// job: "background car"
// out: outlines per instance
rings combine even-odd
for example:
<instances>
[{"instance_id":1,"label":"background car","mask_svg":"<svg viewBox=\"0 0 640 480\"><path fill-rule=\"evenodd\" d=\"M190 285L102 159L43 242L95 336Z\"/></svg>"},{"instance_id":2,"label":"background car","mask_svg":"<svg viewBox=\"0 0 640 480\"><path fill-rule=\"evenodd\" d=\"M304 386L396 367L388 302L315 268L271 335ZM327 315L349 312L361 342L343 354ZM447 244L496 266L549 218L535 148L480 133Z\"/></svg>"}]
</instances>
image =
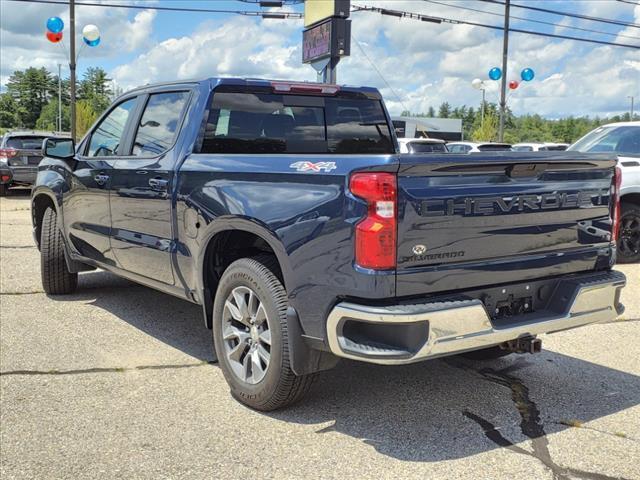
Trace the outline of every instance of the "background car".
<instances>
[{"instance_id":1,"label":"background car","mask_svg":"<svg viewBox=\"0 0 640 480\"><path fill-rule=\"evenodd\" d=\"M44 139L52 137L68 137L69 134L58 132L32 131L14 131L5 133L0 144L0 196L6 195L10 186L21 185L28 186L34 184L37 176L37 167L42 158L42 144Z\"/></svg>"},{"instance_id":2,"label":"background car","mask_svg":"<svg viewBox=\"0 0 640 480\"><path fill-rule=\"evenodd\" d=\"M474 142L450 142L446 144L450 153L473 153L477 152L500 151L511 151L511 144L506 143L484 142L480 143Z\"/></svg>"},{"instance_id":3,"label":"background car","mask_svg":"<svg viewBox=\"0 0 640 480\"><path fill-rule=\"evenodd\" d=\"M515 144L511 147L513 151L562 151L568 148L569 144L563 143L557 143L547 142L543 143L527 142Z\"/></svg>"},{"instance_id":4,"label":"background car","mask_svg":"<svg viewBox=\"0 0 640 480\"><path fill-rule=\"evenodd\" d=\"M618 164L622 172L621 199L621 217L617 259L619 263L628 263L640 261L640 121L633 122L622 122L609 124L599 127L587 134L570 146L567 150L583 152L615 152L618 156Z\"/></svg>"},{"instance_id":5,"label":"background car","mask_svg":"<svg viewBox=\"0 0 640 480\"><path fill-rule=\"evenodd\" d=\"M400 149L400 153L447 153L448 149L444 140L431 138L398 138L398 141Z\"/></svg>"}]
</instances>

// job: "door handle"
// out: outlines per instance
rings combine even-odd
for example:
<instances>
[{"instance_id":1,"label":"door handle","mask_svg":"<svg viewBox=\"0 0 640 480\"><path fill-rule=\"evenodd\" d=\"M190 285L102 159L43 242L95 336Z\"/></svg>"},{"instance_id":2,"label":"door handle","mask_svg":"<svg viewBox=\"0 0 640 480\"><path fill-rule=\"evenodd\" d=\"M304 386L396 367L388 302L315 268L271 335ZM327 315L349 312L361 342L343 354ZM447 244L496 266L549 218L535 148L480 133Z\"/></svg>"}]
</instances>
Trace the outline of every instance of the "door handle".
<instances>
[{"instance_id":1,"label":"door handle","mask_svg":"<svg viewBox=\"0 0 640 480\"><path fill-rule=\"evenodd\" d=\"M103 174L99 174L95 176L94 179L97 185L102 186L104 186L110 178L109 175Z\"/></svg>"},{"instance_id":2,"label":"door handle","mask_svg":"<svg viewBox=\"0 0 640 480\"><path fill-rule=\"evenodd\" d=\"M167 191L168 183L170 182L166 179L158 178L151 178L153 179L149 179L148 183L152 190L159 191Z\"/></svg>"}]
</instances>

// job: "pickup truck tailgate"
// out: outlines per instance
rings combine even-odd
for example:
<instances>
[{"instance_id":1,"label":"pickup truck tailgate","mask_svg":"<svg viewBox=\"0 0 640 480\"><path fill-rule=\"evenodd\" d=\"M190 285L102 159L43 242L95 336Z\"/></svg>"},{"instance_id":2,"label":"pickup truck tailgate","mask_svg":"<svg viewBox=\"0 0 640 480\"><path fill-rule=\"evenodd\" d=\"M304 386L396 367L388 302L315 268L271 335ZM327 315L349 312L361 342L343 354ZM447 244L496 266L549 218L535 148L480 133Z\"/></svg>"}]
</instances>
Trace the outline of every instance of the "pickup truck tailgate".
<instances>
[{"instance_id":1,"label":"pickup truck tailgate","mask_svg":"<svg viewBox=\"0 0 640 480\"><path fill-rule=\"evenodd\" d=\"M398 224L397 295L403 296L452 291L479 286L511 282L594 269L602 263L609 265L611 232L609 192L616 160L608 155L585 155L571 152L535 153L502 152L487 154L457 155L400 155L398 179Z\"/></svg>"}]
</instances>

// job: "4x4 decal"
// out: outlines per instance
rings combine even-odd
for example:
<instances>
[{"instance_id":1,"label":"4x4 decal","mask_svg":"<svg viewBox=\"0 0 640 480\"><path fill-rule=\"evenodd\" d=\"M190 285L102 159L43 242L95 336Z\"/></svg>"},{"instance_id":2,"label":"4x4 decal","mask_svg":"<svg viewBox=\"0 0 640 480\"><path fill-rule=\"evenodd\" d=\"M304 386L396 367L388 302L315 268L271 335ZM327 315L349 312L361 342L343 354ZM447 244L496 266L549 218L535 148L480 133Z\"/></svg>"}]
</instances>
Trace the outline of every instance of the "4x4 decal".
<instances>
[{"instance_id":1,"label":"4x4 decal","mask_svg":"<svg viewBox=\"0 0 640 480\"><path fill-rule=\"evenodd\" d=\"M323 171L327 173L331 171L336 169L337 167L335 162L318 162L314 163L309 161L301 161L290 164L290 168L292 168L300 172L307 172L309 171L314 172L318 172Z\"/></svg>"}]
</instances>

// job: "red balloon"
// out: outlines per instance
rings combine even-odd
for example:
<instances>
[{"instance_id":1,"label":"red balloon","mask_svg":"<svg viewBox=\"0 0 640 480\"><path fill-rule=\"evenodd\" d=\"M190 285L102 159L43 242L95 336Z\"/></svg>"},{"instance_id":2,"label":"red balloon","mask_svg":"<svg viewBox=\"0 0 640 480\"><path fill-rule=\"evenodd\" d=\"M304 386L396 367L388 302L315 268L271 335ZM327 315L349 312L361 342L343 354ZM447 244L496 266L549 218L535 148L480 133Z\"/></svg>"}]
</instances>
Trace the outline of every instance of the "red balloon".
<instances>
[{"instance_id":1,"label":"red balloon","mask_svg":"<svg viewBox=\"0 0 640 480\"><path fill-rule=\"evenodd\" d=\"M48 31L47 30L46 35L46 36L49 41L53 43L57 43L61 41L63 37L63 33L61 32L55 33Z\"/></svg>"},{"instance_id":2,"label":"red balloon","mask_svg":"<svg viewBox=\"0 0 640 480\"><path fill-rule=\"evenodd\" d=\"M513 80L511 81L510 81L508 85L511 90L514 90L518 88L520 82Z\"/></svg>"}]
</instances>

